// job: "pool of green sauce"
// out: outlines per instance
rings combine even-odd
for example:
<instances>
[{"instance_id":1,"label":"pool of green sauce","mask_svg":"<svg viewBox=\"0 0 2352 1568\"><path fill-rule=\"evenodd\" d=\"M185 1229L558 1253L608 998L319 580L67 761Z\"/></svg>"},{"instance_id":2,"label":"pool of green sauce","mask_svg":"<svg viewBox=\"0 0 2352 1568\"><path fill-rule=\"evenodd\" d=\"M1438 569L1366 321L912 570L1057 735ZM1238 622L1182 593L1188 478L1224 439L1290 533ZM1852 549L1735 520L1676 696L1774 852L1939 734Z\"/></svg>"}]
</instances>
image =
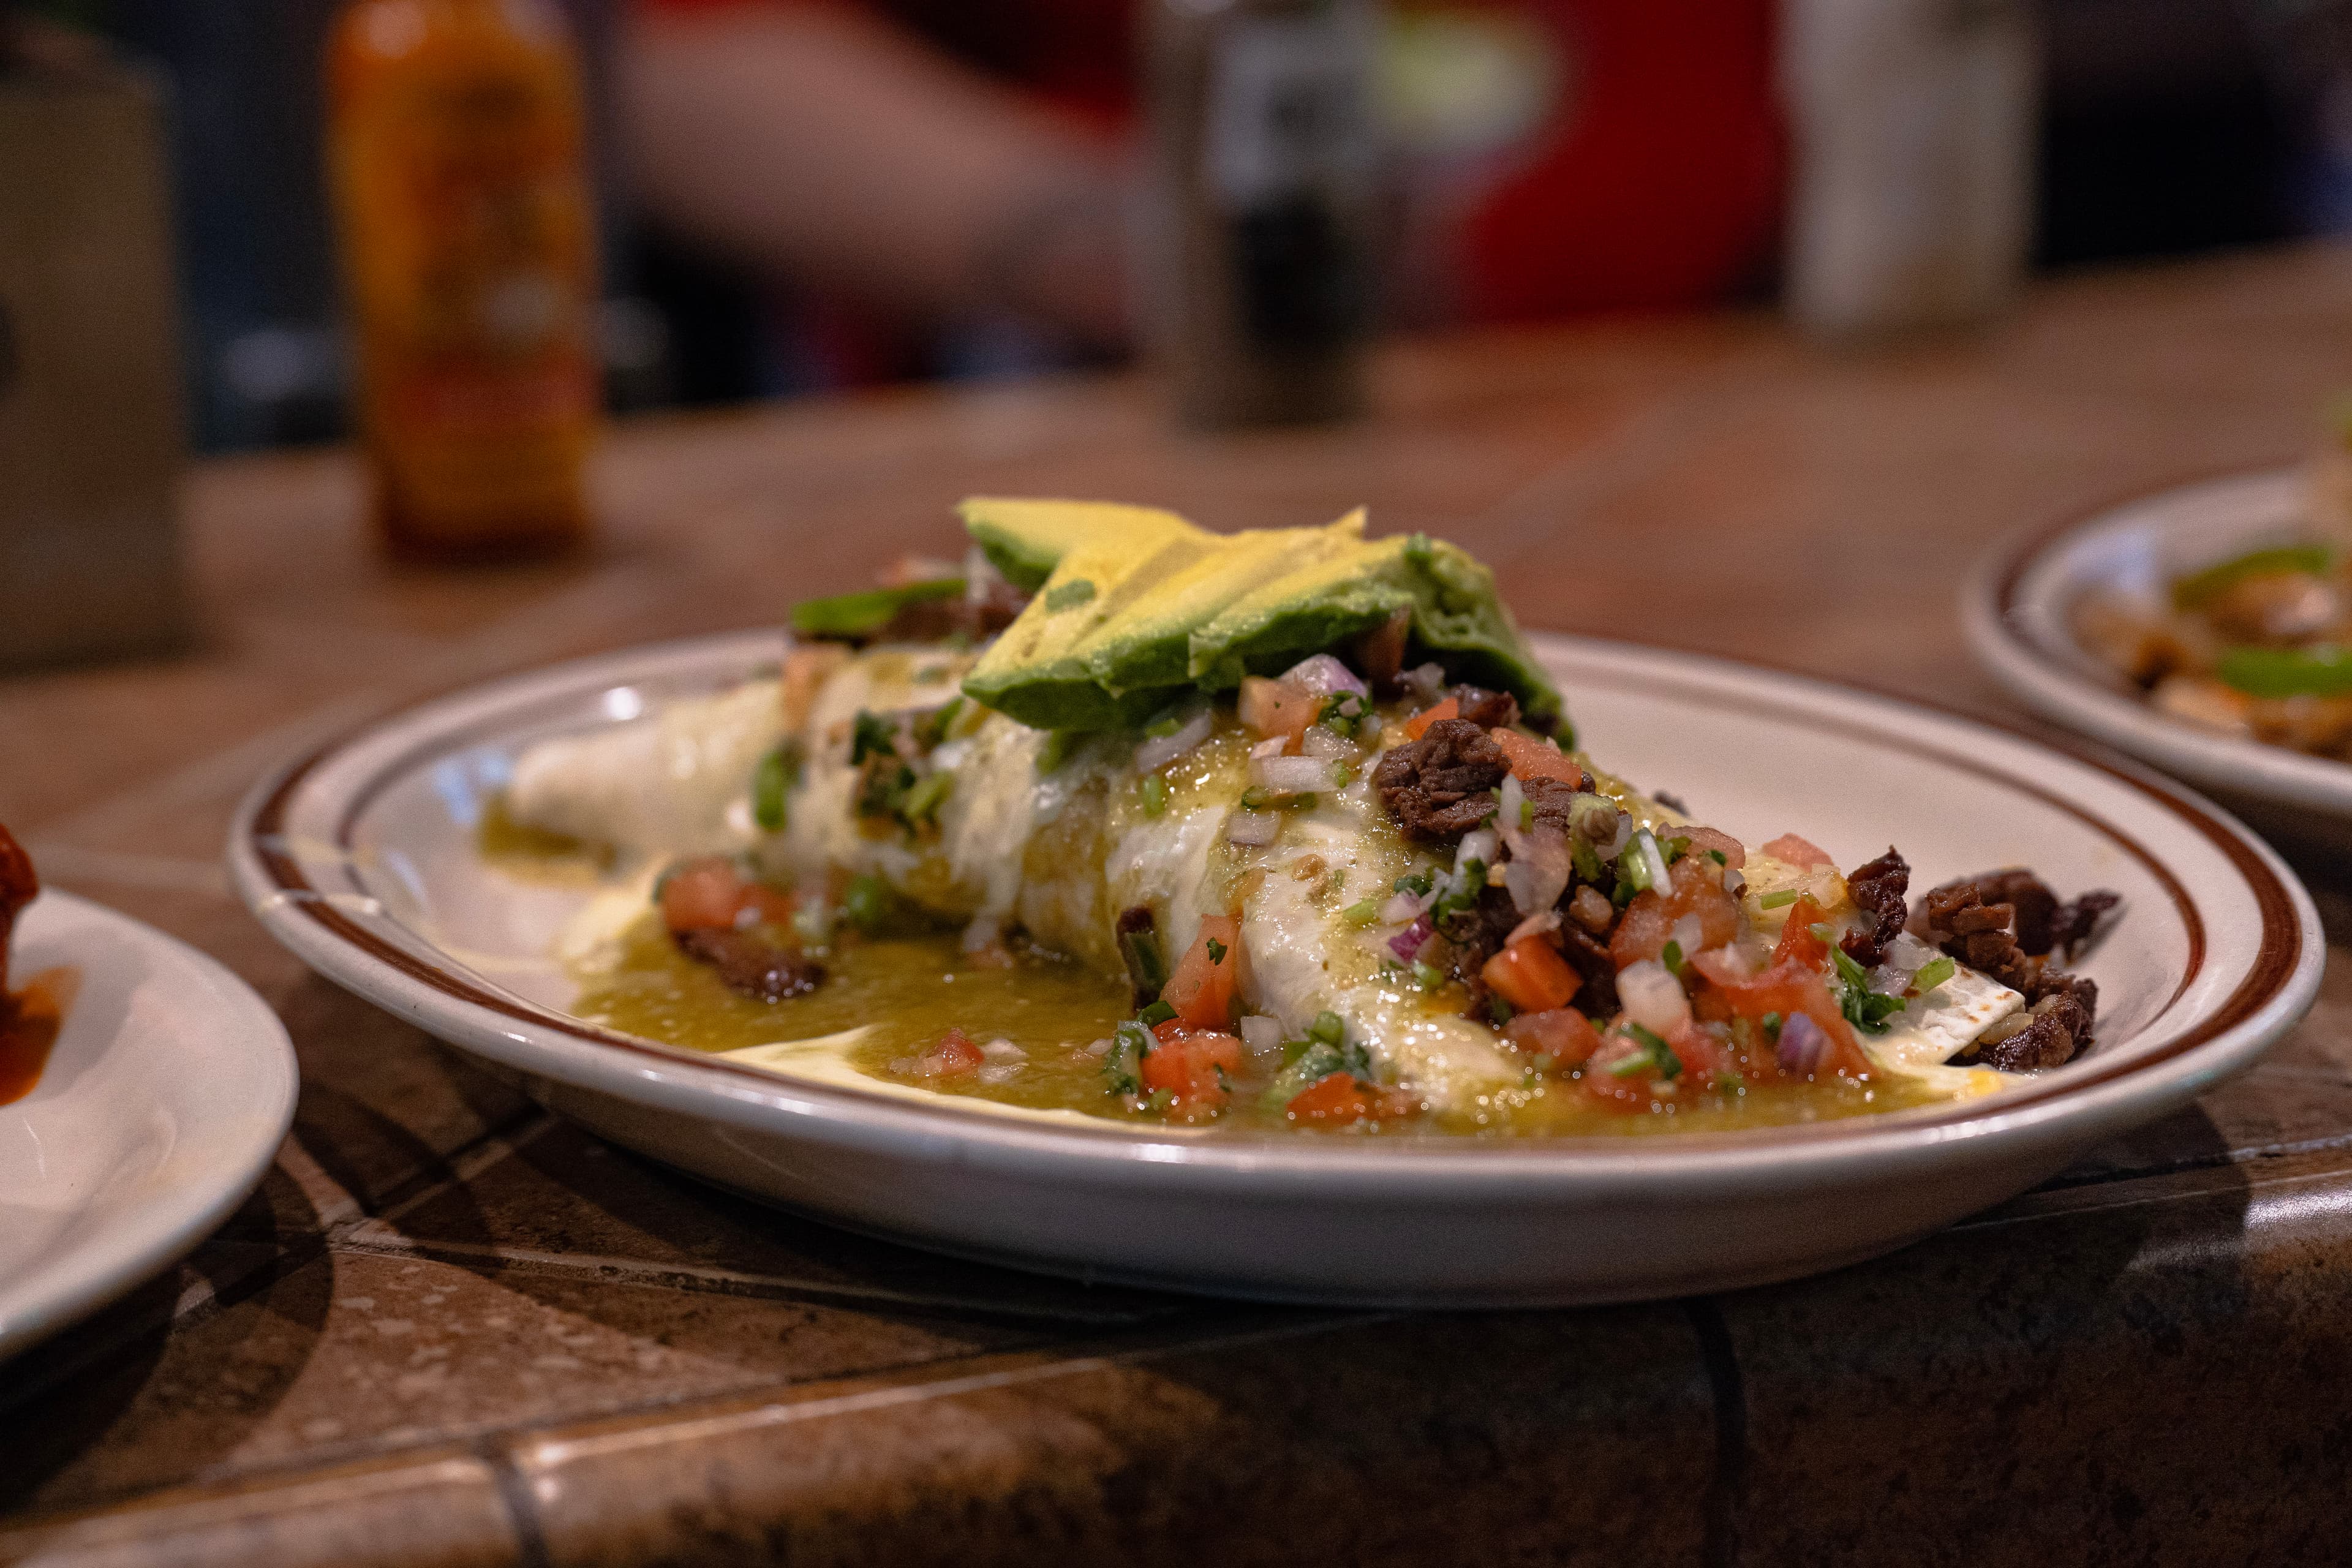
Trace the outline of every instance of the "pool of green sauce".
<instances>
[{"instance_id":1,"label":"pool of green sauce","mask_svg":"<svg viewBox=\"0 0 2352 1568\"><path fill-rule=\"evenodd\" d=\"M1007 1038L1028 1054L1020 1074L999 1085L963 1079L936 1091L1041 1110L1077 1110L1134 1124L1156 1119L1128 1110L1105 1088L1099 1057L1087 1050L1131 1011L1128 987L1065 959L1024 954L1010 968L976 964L962 952L953 933L844 943L826 954L827 981L813 994L769 1005L731 992L709 969L681 956L649 910L605 963L583 973L575 1013L598 1024L678 1047L709 1053L821 1036L868 1024L874 1029L847 1054L854 1066L877 1078L907 1081L891 1066L921 1055L954 1026L979 1042ZM1530 1076L1526 1088L1500 1095L1476 1113L1327 1130L1296 1128L1276 1107L1259 1104L1264 1078L1243 1080L1215 1129L1244 1132L1282 1130L1307 1136L1616 1136L1754 1128L1842 1118L1931 1103L1945 1097L1904 1080L1771 1086L1729 1094L1689 1089L1642 1114L1595 1108L1575 1085Z\"/></svg>"}]
</instances>

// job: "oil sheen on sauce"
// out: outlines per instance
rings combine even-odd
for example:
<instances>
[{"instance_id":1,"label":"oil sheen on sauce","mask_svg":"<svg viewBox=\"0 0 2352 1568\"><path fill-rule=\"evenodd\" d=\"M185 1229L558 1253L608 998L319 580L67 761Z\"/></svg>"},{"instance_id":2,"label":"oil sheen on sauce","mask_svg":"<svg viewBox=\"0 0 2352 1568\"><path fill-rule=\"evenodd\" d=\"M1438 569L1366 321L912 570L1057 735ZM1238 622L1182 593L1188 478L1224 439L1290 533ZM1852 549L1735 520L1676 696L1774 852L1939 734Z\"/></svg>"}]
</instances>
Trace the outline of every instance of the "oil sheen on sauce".
<instances>
[{"instance_id":1,"label":"oil sheen on sauce","mask_svg":"<svg viewBox=\"0 0 2352 1568\"><path fill-rule=\"evenodd\" d=\"M771 1005L732 993L706 967L682 956L650 913L629 933L609 963L583 974L574 1011L593 1022L677 1047L716 1052L873 1026L847 1056L855 1067L877 1079L909 1081L898 1070L956 1026L976 1042L1008 1039L1026 1053L1020 1073L1000 1083L967 1079L932 1085L938 1092L1042 1110L1076 1110L1132 1123L1156 1120L1129 1111L1105 1089L1101 1057L1088 1049L1133 1011L1127 986L1066 960L1028 957L1008 968L974 965L951 933L840 945L825 955L829 979L814 993ZM1599 1136L1743 1129L1834 1119L1925 1104L1944 1097L1901 1079L1861 1085L1846 1079L1699 1095L1653 1113L1626 1114L1599 1107L1574 1084L1530 1075L1523 1088L1496 1094L1474 1114L1324 1131L1301 1128L1260 1098L1264 1084L1245 1079L1215 1125L1218 1131L1318 1136L1443 1134L1492 1137Z\"/></svg>"}]
</instances>

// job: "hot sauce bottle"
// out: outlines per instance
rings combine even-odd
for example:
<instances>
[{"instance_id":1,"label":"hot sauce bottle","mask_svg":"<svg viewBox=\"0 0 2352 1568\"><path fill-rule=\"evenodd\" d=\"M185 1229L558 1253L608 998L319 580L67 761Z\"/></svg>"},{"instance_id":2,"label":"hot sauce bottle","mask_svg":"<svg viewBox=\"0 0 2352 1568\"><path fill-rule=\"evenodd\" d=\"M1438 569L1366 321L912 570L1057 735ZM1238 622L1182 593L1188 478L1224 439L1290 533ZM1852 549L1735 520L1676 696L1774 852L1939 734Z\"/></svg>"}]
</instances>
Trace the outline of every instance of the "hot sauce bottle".
<instances>
[{"instance_id":1,"label":"hot sauce bottle","mask_svg":"<svg viewBox=\"0 0 2352 1568\"><path fill-rule=\"evenodd\" d=\"M583 465L597 424L597 376L593 347L595 240L586 170L581 74L572 36L552 0L353 0L339 18L329 50L330 163L357 357L357 406L382 535L396 555L437 560L548 552L580 541L587 530Z\"/></svg>"}]
</instances>

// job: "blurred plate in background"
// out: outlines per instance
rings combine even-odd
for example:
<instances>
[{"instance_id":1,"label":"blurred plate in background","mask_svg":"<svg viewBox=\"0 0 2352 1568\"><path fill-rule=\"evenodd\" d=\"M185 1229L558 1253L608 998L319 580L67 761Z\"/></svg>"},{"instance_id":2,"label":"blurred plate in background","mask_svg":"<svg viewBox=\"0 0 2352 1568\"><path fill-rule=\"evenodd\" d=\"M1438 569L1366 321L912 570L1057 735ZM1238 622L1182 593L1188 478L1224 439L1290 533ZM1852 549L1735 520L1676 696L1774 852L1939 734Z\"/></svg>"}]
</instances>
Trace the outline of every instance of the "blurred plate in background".
<instances>
[{"instance_id":1,"label":"blurred plate in background","mask_svg":"<svg viewBox=\"0 0 2352 1568\"><path fill-rule=\"evenodd\" d=\"M2161 601L2172 578L2248 551L2307 535L2305 476L2298 469L2235 476L2172 488L2015 541L1982 563L1963 592L1962 616L1969 644L1986 670L2018 700L2053 721L2147 761L2210 793L2262 831L2337 848L2352 848L2352 765L2207 729L2161 711L2076 641L2070 624L2071 609L2094 588Z\"/></svg>"}]
</instances>

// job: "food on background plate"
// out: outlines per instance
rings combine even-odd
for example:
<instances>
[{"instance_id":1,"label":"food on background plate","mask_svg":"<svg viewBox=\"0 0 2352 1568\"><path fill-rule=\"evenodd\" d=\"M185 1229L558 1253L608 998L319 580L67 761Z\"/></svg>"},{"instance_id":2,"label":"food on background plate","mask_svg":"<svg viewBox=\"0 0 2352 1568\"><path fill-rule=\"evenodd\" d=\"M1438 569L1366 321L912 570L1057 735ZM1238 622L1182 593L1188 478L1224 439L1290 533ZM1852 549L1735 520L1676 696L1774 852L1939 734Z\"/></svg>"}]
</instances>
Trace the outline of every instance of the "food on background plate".
<instances>
[{"instance_id":1,"label":"food on background plate","mask_svg":"<svg viewBox=\"0 0 2352 1568\"><path fill-rule=\"evenodd\" d=\"M4 825L0 826L0 1105L21 1099L36 1086L63 1019L62 975L40 976L19 990L12 988L10 967L14 931L17 920L38 894L39 884L30 858Z\"/></svg>"},{"instance_id":2,"label":"food on background plate","mask_svg":"<svg viewBox=\"0 0 2352 1568\"><path fill-rule=\"evenodd\" d=\"M2159 710L2200 726L2336 760L2352 760L2352 405L2335 419L2340 433L2326 444L2309 472L2304 526L2171 576L2155 597L2105 586L2089 591L2071 607L2072 632L2081 647L2139 690Z\"/></svg>"},{"instance_id":3,"label":"food on background plate","mask_svg":"<svg viewBox=\"0 0 2352 1568\"><path fill-rule=\"evenodd\" d=\"M602 849L620 869L562 942L583 984L579 1011L619 1028L761 1064L1045 1111L1177 1126L1535 1134L1757 1125L1890 1109L1997 1089L2013 1074L2058 1066L2092 1043L2095 988L2060 968L2093 939L2113 894L2063 900L2026 869L2002 868L1909 898L1910 867L1894 848L1847 873L1794 832L1750 845L1609 773L1578 747L1560 700L1477 561L1424 535L1366 540L1361 511L1328 526L1215 534L1168 512L1109 504L977 499L961 509L972 545L963 563L906 563L880 588L800 605L782 667L640 720L540 743L516 760L501 820Z\"/></svg>"}]
</instances>

